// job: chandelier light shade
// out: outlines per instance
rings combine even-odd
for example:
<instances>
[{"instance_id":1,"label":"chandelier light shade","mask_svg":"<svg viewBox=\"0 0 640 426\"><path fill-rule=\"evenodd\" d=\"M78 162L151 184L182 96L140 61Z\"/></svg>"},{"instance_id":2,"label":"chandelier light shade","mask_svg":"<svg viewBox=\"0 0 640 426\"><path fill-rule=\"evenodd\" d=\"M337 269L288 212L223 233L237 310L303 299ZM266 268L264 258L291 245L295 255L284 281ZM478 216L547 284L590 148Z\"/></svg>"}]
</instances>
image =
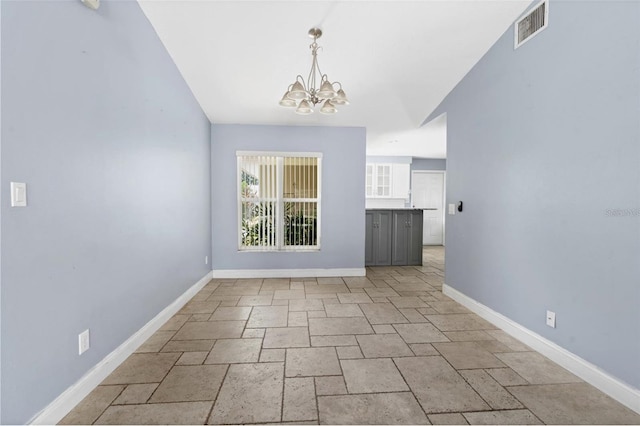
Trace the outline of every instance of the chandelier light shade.
<instances>
[{"instance_id":1,"label":"chandelier light shade","mask_svg":"<svg viewBox=\"0 0 640 426\"><path fill-rule=\"evenodd\" d=\"M309 30L308 35L313 38L313 42L310 46L312 54L312 61L311 68L306 82L301 75L297 76L295 82L289 86L287 91L279 103L282 107L296 107L295 113L306 115L313 113L313 109L317 104L322 103L320 112L324 114L333 114L337 112L336 105L348 105L349 102L340 82L331 82L326 74L322 73L319 67L317 57L317 52L319 48L316 40L322 36L322 31L318 28L313 28Z\"/></svg>"},{"instance_id":2,"label":"chandelier light shade","mask_svg":"<svg viewBox=\"0 0 640 426\"><path fill-rule=\"evenodd\" d=\"M333 99L336 95L336 93L333 87L329 81L325 80L322 84L319 91L317 92L318 96L318 97L326 99Z\"/></svg>"},{"instance_id":3,"label":"chandelier light shade","mask_svg":"<svg viewBox=\"0 0 640 426\"><path fill-rule=\"evenodd\" d=\"M295 100L299 100L304 99L307 97L307 93L303 85L298 81L296 81L292 86L291 84L291 88L288 93L288 97Z\"/></svg>"},{"instance_id":4,"label":"chandelier light shade","mask_svg":"<svg viewBox=\"0 0 640 426\"><path fill-rule=\"evenodd\" d=\"M293 99L289 98L288 93L289 95L289 91L287 91L283 96L279 103L281 106L286 107L296 107L297 105L296 101Z\"/></svg>"},{"instance_id":5,"label":"chandelier light shade","mask_svg":"<svg viewBox=\"0 0 640 426\"><path fill-rule=\"evenodd\" d=\"M349 102L344 91L340 88L337 93L336 96L332 101L333 104L340 105L347 105L350 103Z\"/></svg>"},{"instance_id":6,"label":"chandelier light shade","mask_svg":"<svg viewBox=\"0 0 640 426\"><path fill-rule=\"evenodd\" d=\"M321 113L326 114L332 114L336 112L337 112L337 110L331 101L332 100L326 100L324 104L320 110Z\"/></svg>"},{"instance_id":7,"label":"chandelier light shade","mask_svg":"<svg viewBox=\"0 0 640 426\"><path fill-rule=\"evenodd\" d=\"M296 113L303 115L308 115L314 112L313 111L313 110L306 99L303 99L299 104L296 110Z\"/></svg>"}]
</instances>

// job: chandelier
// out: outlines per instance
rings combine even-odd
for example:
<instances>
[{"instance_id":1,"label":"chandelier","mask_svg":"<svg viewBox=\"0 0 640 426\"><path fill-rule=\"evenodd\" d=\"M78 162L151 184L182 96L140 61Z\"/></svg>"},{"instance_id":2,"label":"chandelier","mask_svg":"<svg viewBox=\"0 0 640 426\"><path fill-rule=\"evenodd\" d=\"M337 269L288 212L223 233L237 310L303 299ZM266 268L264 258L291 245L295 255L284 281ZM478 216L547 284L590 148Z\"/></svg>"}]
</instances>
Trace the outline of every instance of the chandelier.
<instances>
[{"instance_id":1,"label":"chandelier","mask_svg":"<svg viewBox=\"0 0 640 426\"><path fill-rule=\"evenodd\" d=\"M313 107L319 103L323 103L319 111L324 114L333 114L337 112L336 105L349 105L348 100L340 82L330 82L327 76L320 71L317 58L317 52L319 48L316 40L322 36L322 31L318 28L311 28L308 33L309 37L313 38L313 42L310 46L312 54L312 61L311 68L307 81L300 75L298 75L295 82L289 86L287 91L282 98L279 103L282 107L296 107L295 113L306 115L313 113ZM338 90L334 89L337 84ZM319 82L319 88L316 86Z\"/></svg>"}]
</instances>

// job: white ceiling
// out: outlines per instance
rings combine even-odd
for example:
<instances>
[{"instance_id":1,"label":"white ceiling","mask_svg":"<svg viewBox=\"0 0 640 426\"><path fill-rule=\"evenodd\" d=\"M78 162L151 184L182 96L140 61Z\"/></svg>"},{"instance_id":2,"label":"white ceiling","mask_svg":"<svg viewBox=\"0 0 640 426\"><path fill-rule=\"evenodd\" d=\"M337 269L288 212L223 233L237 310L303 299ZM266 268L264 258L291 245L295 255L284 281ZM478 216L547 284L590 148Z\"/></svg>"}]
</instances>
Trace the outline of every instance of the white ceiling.
<instances>
[{"instance_id":1,"label":"white ceiling","mask_svg":"<svg viewBox=\"0 0 640 426\"><path fill-rule=\"evenodd\" d=\"M452 89L525 9L532 0L468 1L447 0L433 1L239 1L138 0L142 8L211 122L216 123L342 126L363 126L367 128L367 155L406 155L435 158L446 158L446 119L442 118L425 126L419 126ZM278 102L298 73L307 78L311 61L307 31L316 25L325 32L318 42L322 48L318 56L321 69L333 81L340 81L351 103L330 116L315 113L309 116L296 115L291 108L279 107Z\"/></svg>"}]
</instances>

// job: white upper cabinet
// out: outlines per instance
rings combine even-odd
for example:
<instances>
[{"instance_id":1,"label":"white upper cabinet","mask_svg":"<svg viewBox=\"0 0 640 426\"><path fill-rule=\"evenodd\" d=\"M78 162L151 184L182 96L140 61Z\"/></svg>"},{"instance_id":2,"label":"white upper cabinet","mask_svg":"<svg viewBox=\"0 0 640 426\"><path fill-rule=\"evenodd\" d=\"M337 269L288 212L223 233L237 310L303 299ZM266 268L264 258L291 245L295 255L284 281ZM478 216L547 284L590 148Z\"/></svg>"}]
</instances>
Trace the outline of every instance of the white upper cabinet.
<instances>
[{"instance_id":1,"label":"white upper cabinet","mask_svg":"<svg viewBox=\"0 0 640 426\"><path fill-rule=\"evenodd\" d=\"M409 199L410 177L410 164L378 164L370 163L366 165L366 197L371 198L396 198Z\"/></svg>"},{"instance_id":2,"label":"white upper cabinet","mask_svg":"<svg viewBox=\"0 0 640 426\"><path fill-rule=\"evenodd\" d=\"M392 173L391 175L392 165L377 164L375 167L375 182L374 186L375 190L374 195L376 197L390 197L391 193Z\"/></svg>"},{"instance_id":3,"label":"white upper cabinet","mask_svg":"<svg viewBox=\"0 0 640 426\"><path fill-rule=\"evenodd\" d=\"M392 171L392 184L393 182L392 190L393 198L397 198L410 199L410 164L393 164Z\"/></svg>"},{"instance_id":4,"label":"white upper cabinet","mask_svg":"<svg viewBox=\"0 0 640 426\"><path fill-rule=\"evenodd\" d=\"M373 192L374 194L373 187L373 175L374 165L372 164L367 164L366 167L366 197L373 197Z\"/></svg>"}]
</instances>

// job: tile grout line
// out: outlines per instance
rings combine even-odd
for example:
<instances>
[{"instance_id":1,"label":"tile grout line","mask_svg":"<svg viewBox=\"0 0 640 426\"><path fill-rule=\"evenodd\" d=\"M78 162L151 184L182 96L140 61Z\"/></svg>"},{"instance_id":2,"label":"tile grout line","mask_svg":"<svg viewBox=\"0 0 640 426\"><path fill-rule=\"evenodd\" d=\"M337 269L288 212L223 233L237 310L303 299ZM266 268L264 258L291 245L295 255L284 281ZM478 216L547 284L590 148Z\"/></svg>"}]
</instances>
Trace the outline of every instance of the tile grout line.
<instances>
[{"instance_id":1,"label":"tile grout line","mask_svg":"<svg viewBox=\"0 0 640 426\"><path fill-rule=\"evenodd\" d=\"M464 381L485 403L490 409L490 411L495 411L493 407L480 393L467 379L465 376L460 373L458 369L455 369L451 363L447 360L446 359L438 349L434 347L441 355L443 359L445 359L454 370ZM485 410L476 410L479 411L487 411ZM479 369L483 371L485 370L483 369ZM524 404L522 404L523 406L524 408Z\"/></svg>"},{"instance_id":2,"label":"tile grout line","mask_svg":"<svg viewBox=\"0 0 640 426\"><path fill-rule=\"evenodd\" d=\"M391 358L392 362L400 375L402 377L403 381L407 387L414 398L416 402L422 411L425 415L425 416L428 420L430 424L431 422L424 408L408 383L404 375L401 370L398 366L394 358Z\"/></svg>"},{"instance_id":3,"label":"tile grout line","mask_svg":"<svg viewBox=\"0 0 640 426\"><path fill-rule=\"evenodd\" d=\"M158 385L147 399L147 401L151 400L152 396L153 397L164 381L176 365L177 361L181 358L184 353L183 351L180 356L178 356L172 365L167 371L163 377L158 383Z\"/></svg>"},{"instance_id":4,"label":"tile grout line","mask_svg":"<svg viewBox=\"0 0 640 426\"><path fill-rule=\"evenodd\" d=\"M161 353L164 348L173 338L177 333L180 330L175 330L177 331L173 331L173 333L170 338L166 341L156 353ZM141 348L146 342L146 341L140 346ZM136 350L137 351L133 353L141 353ZM185 322L183 325L185 324L189 321L185 321ZM157 332L157 330L155 334L154 332L154 336ZM179 327L182 328L182 327L183 326ZM167 330L170 331L172 330ZM151 338L153 335L150 337Z\"/></svg>"},{"instance_id":5,"label":"tile grout line","mask_svg":"<svg viewBox=\"0 0 640 426\"><path fill-rule=\"evenodd\" d=\"M396 363L396 359L430 356L438 356L444 359L447 364L463 379L465 385L470 387L479 398L490 408L487 410L477 410L457 411L450 413L431 413L431 415L440 414L458 414L463 416L464 421L468 421L464 413L472 413L479 412L483 413L500 412L512 412L520 410L525 410L538 421L541 421L536 415L511 392L511 388L518 386L529 386L533 384L527 382L523 385L504 386L484 368L468 368L456 369L440 350L433 346L433 342L429 342L435 353L428 355L418 355L402 336L396 330L396 334L401 338L405 345L408 345L414 356L400 357L366 357L358 339L358 334L353 335L356 339L356 347L361 351L363 360L370 359L391 359L395 367L399 372L405 384L408 388L408 392L417 400L416 395L408 384L405 377L399 369ZM493 408L486 398L477 390L461 372L466 371L476 371L478 370L482 371L490 377L492 381L496 382L500 389L511 395L523 408L501 408L499 409ZM421 271L422 276L410 274L400 274L395 270L390 270L391 276L395 283L391 288L400 297L420 297L421 299L426 296L415 296L421 293L425 294L430 293L433 297L438 299L434 302L449 302L445 299L441 299L439 295L442 294L440 285L437 287L424 279L424 275ZM144 354L177 353L178 357L155 389L147 400L151 399L157 390L171 372L176 367L179 360L186 352L184 351L164 352L164 350L170 342L181 342L172 340L178 332L192 319L194 314L191 314L185 322L176 330L163 330L173 332L171 338L161 346L159 350L155 352L142 352L138 354ZM422 280L427 284L433 287L436 291L427 291L425 292L409 290L404 291L400 290L395 290L394 286L402 286L406 282L402 281L397 281L394 277L413 277L415 276ZM332 346L337 357L341 375L333 377L342 377L347 395L330 393L322 396L333 396L337 397L355 395L370 395L394 393L396 392L378 392L350 393L348 392L346 380L344 378L344 371L342 368L341 360L338 355L338 351L339 347L333 346ZM284 417L286 384L287 380L286 375L287 356L290 348L284 348L284 353L282 387L282 392L280 416L280 422L286 421ZM238 363L232 362L226 364L226 368L224 376L218 387L215 399L212 403L207 419L211 417L221 390L224 383L228 376L231 365L238 364L254 364L251 362ZM314 423L320 423L319 398L317 380L318 377L330 377L332 376L301 376L301 378L307 377L312 379L315 398L315 403L317 415L317 419ZM125 384L118 394L98 416L99 419L108 408L114 406L113 404L131 384ZM426 323L412 323L405 314L400 311L405 318L409 321L407 325L430 324L441 333L445 333L426 318L426 314L418 313L425 318ZM309 337L308 348L319 348L322 346L311 346L311 339L308 311L302 311L307 318L307 323L306 327ZM268 327L259 327L265 331L262 337L258 357L258 363L261 354L264 349L264 341ZM287 315L286 328L290 328L291 323L289 320L291 299L287 299L287 304L281 306L287 306ZM248 320L244 322L242 331L240 337L234 340L242 339L244 334L247 330ZM445 316L459 314L455 312L442 313L436 310L438 312L431 315L441 315ZM344 294L365 294L370 295L366 291L367 287L363 292L353 292L351 288L348 288L349 293ZM325 316L327 305L325 302L325 298L317 298L321 301L324 308ZM476 343L476 340L457 340L453 343L463 342ZM238 296L238 298L234 301L233 306L237 306L240 302L242 296ZM431 420L422 405L418 402L422 411L426 415L428 420ZM448 332L456 332L475 331L473 330L466 330L448 330ZM505 352L497 352L500 353L520 353L521 351L510 350ZM306 289L303 283L303 288L305 295L304 300L312 300L307 298ZM495 357L496 352L490 350L485 350ZM368 275L366 279L375 280L379 279ZM338 303L342 304L338 296L340 293L335 293ZM434 309L431 304L423 300L427 306ZM195 341L206 341L211 339L195 339ZM262 278L260 288L266 284ZM370 327L371 325L365 314L365 319ZM384 334L373 333L368 335L378 335L383 336ZM154 405L157 403L147 403L141 405ZM508 365L500 368L507 368L513 371ZM171 401L174 402L194 402L192 401ZM249 317L251 315L254 305L249 312ZM214 311L219 307L221 302L219 302ZM291 291L291 281L289 281L289 288ZM396 310L402 309L393 305ZM215 313L210 313L209 320L213 315ZM418 272L420 268L412 268ZM414 284L408 280L406 284ZM343 278L343 284L348 286ZM271 306L277 306L273 304L273 296ZM216 341L220 339L214 339L214 347ZM348 317L334 317L337 318L350 318ZM494 338L490 341L499 341ZM527 352L538 353L532 350ZM321 285L317 280L316 285ZM213 348L206 353L211 353ZM335 335L338 336L349 336L347 335ZM126 404L129 405L139 405L137 404ZM355 304L360 308L360 304ZM394 323L389 323L392 327ZM334 335L324 335L328 337ZM369 267L366 272L369 273ZM515 375L519 373L514 371ZM274 422L265 422L269 424ZM157 382L149 382L155 384ZM262 291L259 288L258 292ZM332 318L327 316L326 318ZM379 275L384 276L384 274Z\"/></svg>"},{"instance_id":6,"label":"tile grout line","mask_svg":"<svg viewBox=\"0 0 640 426\"><path fill-rule=\"evenodd\" d=\"M122 389L114 399L104 408L91 424L94 425L98 420L106 411L109 407L111 407L113 403L124 391L128 386L129 385L124 385Z\"/></svg>"},{"instance_id":7,"label":"tile grout line","mask_svg":"<svg viewBox=\"0 0 640 426\"><path fill-rule=\"evenodd\" d=\"M285 349L285 355L283 363L283 367L282 376L283 374L282 383L282 394L281 401L280 418L280 422L284 422L284 408L285 402L286 380L286 374L287 356L289 350ZM290 310L289 310L291 299L288 299L287 304L287 324L288 326L289 316ZM291 284L289 284L289 288L291 291ZM266 327L265 329L265 337L266 335ZM303 286L303 293L304 291L304 284ZM306 298L306 291L305 293L305 300Z\"/></svg>"},{"instance_id":8,"label":"tile grout line","mask_svg":"<svg viewBox=\"0 0 640 426\"><path fill-rule=\"evenodd\" d=\"M283 370L282 375L283 373L282 388L281 407L280 412L280 422L284 422L284 409L285 401L286 379L286 370L288 349L285 349L285 358L283 362Z\"/></svg>"},{"instance_id":9,"label":"tile grout line","mask_svg":"<svg viewBox=\"0 0 640 426\"><path fill-rule=\"evenodd\" d=\"M232 365L228 364L225 373L216 393L216 395L213 401L210 409L206 417L205 418L205 423L203 424L209 424L210 420L211 420L214 408L218 398L220 395L222 388L223 385L226 379L231 366Z\"/></svg>"}]
</instances>

